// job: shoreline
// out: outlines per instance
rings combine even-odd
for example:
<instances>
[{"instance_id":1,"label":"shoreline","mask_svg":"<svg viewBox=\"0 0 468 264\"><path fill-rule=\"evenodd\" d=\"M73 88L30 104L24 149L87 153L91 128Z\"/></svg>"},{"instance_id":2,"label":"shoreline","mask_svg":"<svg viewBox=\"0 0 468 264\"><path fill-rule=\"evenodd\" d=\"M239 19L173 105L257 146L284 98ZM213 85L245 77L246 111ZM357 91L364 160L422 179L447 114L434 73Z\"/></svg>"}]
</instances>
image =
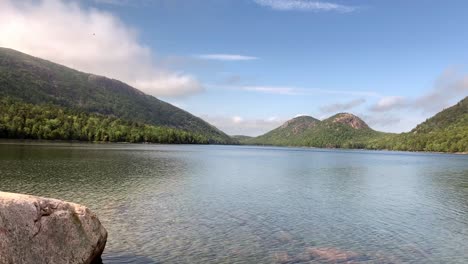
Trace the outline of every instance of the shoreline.
<instances>
[{"instance_id":1,"label":"shoreline","mask_svg":"<svg viewBox=\"0 0 468 264\"><path fill-rule=\"evenodd\" d=\"M372 151L383 151L394 152L415 153L422 153L443 154L462 155L468 155L468 152L447 152L425 151L416 151L402 150L380 149L374 149L352 148L322 148L318 147L300 146L292 146L270 145L264 145L244 144L240 144L240 146L265 147L274 147L295 148L315 149L328 150L334 150L332 149L341 150L351 150Z\"/></svg>"},{"instance_id":2,"label":"shoreline","mask_svg":"<svg viewBox=\"0 0 468 264\"><path fill-rule=\"evenodd\" d=\"M237 146L260 147L269 147L292 148L314 149L325 150L340 150L381 151L393 152L414 153L440 154L461 155L468 155L468 152L447 152L425 151L411 151L383 149L373 149L351 148L326 148L303 146L292 146L270 145L239 144L187 144L165 143L139 142L114 142L92 141L66 140L53 140L31 139L22 139L0 138L0 145L11 145L23 143L28 143L32 144L37 143L63 143L74 144L105 145L125 145L129 144L144 145L179 145L198 146L196 145L204 146L208 146L212 145L217 146Z\"/></svg>"}]
</instances>

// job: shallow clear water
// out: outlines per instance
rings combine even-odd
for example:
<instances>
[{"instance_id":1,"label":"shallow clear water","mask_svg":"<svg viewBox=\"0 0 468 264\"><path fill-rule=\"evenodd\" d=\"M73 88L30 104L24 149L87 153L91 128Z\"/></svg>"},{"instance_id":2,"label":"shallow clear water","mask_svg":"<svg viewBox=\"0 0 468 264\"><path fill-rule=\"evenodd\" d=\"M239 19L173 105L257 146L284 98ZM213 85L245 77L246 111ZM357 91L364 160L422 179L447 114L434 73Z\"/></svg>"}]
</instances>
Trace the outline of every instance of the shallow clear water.
<instances>
[{"instance_id":1,"label":"shallow clear water","mask_svg":"<svg viewBox=\"0 0 468 264\"><path fill-rule=\"evenodd\" d=\"M369 263L468 263L468 156L393 152L324 150L285 148L225 146L37 143L16 143L6 141L0 144L0 190L25 193L62 199L86 205L96 212L110 234L103 259L104 263L332 263L343 261Z\"/></svg>"}]
</instances>

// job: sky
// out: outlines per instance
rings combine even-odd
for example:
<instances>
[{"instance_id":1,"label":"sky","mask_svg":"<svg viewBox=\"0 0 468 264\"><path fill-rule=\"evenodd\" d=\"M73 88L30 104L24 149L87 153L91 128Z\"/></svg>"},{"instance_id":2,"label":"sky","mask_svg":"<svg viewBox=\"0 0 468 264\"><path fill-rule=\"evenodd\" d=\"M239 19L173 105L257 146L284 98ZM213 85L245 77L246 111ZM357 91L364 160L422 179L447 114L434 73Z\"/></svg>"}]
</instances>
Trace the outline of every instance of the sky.
<instances>
[{"instance_id":1,"label":"sky","mask_svg":"<svg viewBox=\"0 0 468 264\"><path fill-rule=\"evenodd\" d=\"M468 2L464 0L438 1L420 1L334 0L326 1L304 0L28 0L21 1L0 0L0 46L11 48L83 71L121 80L143 91L199 116L229 134L260 135L299 115L309 115L321 120L339 112L349 112L359 116L374 129L387 132L407 132L424 120L468 95L468 15Z\"/></svg>"}]
</instances>

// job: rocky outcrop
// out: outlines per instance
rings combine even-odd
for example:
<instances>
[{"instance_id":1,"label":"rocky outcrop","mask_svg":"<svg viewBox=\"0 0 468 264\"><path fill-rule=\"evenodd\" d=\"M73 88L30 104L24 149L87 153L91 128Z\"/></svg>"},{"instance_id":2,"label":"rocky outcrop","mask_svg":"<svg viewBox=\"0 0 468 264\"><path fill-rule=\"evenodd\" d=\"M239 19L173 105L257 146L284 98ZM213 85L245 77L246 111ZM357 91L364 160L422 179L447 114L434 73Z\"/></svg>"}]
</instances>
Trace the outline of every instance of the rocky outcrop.
<instances>
[{"instance_id":1,"label":"rocky outcrop","mask_svg":"<svg viewBox=\"0 0 468 264\"><path fill-rule=\"evenodd\" d=\"M83 206L58 200L18 194L0 192L0 264L15 263L30 264L51 263L88 264L98 262L106 244L107 232L100 222L96 215L87 208Z\"/></svg>"},{"instance_id":2,"label":"rocky outcrop","mask_svg":"<svg viewBox=\"0 0 468 264\"><path fill-rule=\"evenodd\" d=\"M339 123L347 125L355 129L367 129L369 128L367 124L364 121L358 117L352 114L346 113L341 113L332 117L334 123Z\"/></svg>"}]
</instances>

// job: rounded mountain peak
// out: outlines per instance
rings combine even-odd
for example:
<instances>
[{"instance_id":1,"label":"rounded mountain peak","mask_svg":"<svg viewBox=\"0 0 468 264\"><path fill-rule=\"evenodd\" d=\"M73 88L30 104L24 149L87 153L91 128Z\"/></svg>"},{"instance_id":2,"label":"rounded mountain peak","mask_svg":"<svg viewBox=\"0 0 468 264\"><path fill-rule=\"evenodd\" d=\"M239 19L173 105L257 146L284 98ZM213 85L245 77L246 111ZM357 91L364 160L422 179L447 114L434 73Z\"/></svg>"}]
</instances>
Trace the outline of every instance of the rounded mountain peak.
<instances>
[{"instance_id":1,"label":"rounded mountain peak","mask_svg":"<svg viewBox=\"0 0 468 264\"><path fill-rule=\"evenodd\" d=\"M362 119L352 114L348 113L340 113L333 116L328 119L329 120L334 123L339 123L347 125L355 129L368 129L369 127Z\"/></svg>"},{"instance_id":2,"label":"rounded mountain peak","mask_svg":"<svg viewBox=\"0 0 468 264\"><path fill-rule=\"evenodd\" d=\"M298 116L284 123L280 128L281 129L290 129L292 134L298 134L305 131L306 130L313 127L318 123L320 122L319 120L310 116Z\"/></svg>"}]
</instances>

